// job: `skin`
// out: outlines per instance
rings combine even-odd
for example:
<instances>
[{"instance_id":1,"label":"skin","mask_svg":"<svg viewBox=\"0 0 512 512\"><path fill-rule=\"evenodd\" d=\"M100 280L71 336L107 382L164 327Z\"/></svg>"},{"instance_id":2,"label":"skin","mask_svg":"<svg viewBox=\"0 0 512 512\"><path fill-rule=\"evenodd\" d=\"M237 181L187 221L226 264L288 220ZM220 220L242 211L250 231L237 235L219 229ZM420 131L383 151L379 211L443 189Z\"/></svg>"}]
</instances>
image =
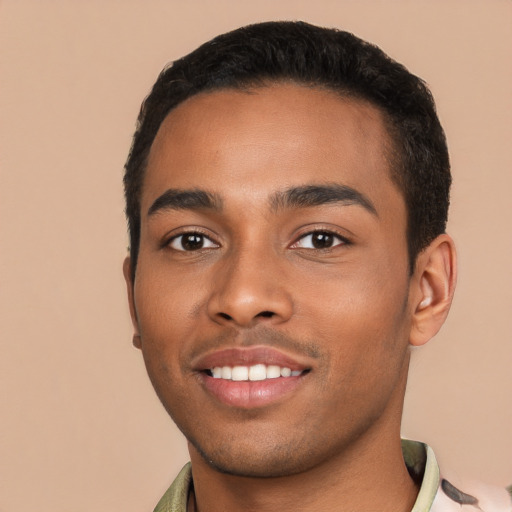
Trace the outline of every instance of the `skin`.
<instances>
[{"instance_id":1,"label":"skin","mask_svg":"<svg viewBox=\"0 0 512 512\"><path fill-rule=\"evenodd\" d=\"M197 95L173 109L161 126L150 153L141 200L141 241L135 281L131 282L129 258L124 267L135 334L134 343L142 350L147 370L160 399L189 442L197 510L204 511L235 510L365 510L410 511L418 492L403 464L400 445L400 423L409 359L409 345L422 345L438 331L448 312L455 281L455 255L452 240L443 234L419 255L413 276L409 275L406 236L406 212L403 196L390 177L388 153L391 144L380 110L365 102L341 98L332 92L290 84L277 84L247 92L227 90ZM293 358L309 370L293 390L265 406L233 407L211 395L196 367L197 359L223 348L270 346ZM276 204L275 195L293 187L332 185L348 186L366 198L374 209L350 200L310 206ZM199 188L215 195L222 208L160 208L148 214L155 201L170 189L194 190ZM183 233L199 233L204 246L196 250L183 250ZM331 247L317 249L311 244L317 233L333 233Z\"/></svg>"}]
</instances>

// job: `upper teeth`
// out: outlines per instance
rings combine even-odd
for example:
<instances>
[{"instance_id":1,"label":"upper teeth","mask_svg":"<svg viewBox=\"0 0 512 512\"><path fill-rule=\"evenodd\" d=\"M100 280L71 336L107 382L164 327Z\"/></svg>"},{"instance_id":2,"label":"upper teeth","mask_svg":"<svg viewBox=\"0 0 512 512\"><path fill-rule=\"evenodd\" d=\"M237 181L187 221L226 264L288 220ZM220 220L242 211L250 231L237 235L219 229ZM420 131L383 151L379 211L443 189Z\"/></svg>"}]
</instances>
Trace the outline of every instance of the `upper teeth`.
<instances>
[{"instance_id":1,"label":"upper teeth","mask_svg":"<svg viewBox=\"0 0 512 512\"><path fill-rule=\"evenodd\" d=\"M236 366L232 367L228 366L218 367L211 368L212 377L236 381L257 381L282 377L298 376L303 372L299 371L293 371L289 368L275 365L256 364L252 366Z\"/></svg>"}]
</instances>

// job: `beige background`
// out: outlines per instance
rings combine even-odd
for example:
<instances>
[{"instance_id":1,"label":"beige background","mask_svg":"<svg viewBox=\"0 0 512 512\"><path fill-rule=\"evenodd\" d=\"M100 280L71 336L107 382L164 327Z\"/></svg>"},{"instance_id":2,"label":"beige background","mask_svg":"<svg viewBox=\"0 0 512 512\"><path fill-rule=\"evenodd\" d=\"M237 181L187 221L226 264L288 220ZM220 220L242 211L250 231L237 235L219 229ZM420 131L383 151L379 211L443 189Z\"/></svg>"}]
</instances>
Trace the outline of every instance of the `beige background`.
<instances>
[{"instance_id":1,"label":"beige background","mask_svg":"<svg viewBox=\"0 0 512 512\"><path fill-rule=\"evenodd\" d=\"M184 441L154 396L138 352L133 348L121 272L126 246L121 177L139 104L162 66L215 35L243 24L272 19L300 19L350 30L376 43L429 82L434 93L450 144L455 182L450 228L460 252L460 282L450 318L440 336L414 354L403 429L404 435L432 442L441 460L457 472L478 476L500 485L512 482L512 174L512 58L512 2L508 0L368 1L332 0L100 1L51 1L5 0L0 2L0 220L1 224L0 327L0 512L150 511L187 456Z\"/></svg>"}]
</instances>

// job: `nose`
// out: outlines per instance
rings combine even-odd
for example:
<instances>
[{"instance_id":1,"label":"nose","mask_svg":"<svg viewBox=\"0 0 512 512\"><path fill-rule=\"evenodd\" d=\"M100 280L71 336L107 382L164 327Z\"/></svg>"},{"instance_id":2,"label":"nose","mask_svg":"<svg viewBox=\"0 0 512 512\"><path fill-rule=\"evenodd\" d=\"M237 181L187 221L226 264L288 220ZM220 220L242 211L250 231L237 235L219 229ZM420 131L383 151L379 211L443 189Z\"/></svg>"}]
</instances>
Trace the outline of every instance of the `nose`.
<instances>
[{"instance_id":1,"label":"nose","mask_svg":"<svg viewBox=\"0 0 512 512\"><path fill-rule=\"evenodd\" d=\"M208 314L213 321L221 324L242 327L250 327L260 322L269 322L275 324L286 322L293 315L293 305L291 297L287 290L286 278L282 268L276 260L279 256L270 257L247 247L247 250L239 251L222 261L216 273L214 289L208 301Z\"/></svg>"}]
</instances>

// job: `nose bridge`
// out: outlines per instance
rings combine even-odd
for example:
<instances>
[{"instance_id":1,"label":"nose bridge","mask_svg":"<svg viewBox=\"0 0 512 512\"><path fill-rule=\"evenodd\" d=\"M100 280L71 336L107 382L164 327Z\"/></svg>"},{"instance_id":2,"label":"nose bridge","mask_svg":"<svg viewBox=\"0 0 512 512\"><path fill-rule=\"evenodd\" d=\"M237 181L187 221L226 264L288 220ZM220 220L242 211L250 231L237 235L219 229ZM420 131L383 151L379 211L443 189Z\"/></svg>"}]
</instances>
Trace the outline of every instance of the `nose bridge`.
<instances>
[{"instance_id":1,"label":"nose bridge","mask_svg":"<svg viewBox=\"0 0 512 512\"><path fill-rule=\"evenodd\" d=\"M259 319L272 318L276 321L284 321L290 317L292 310L292 303L286 289L286 283L279 264L279 255L271 248L252 240L242 246L232 248L221 263L216 278L216 284L209 303L209 312L217 321L221 319L244 326L248 326Z\"/></svg>"}]
</instances>

